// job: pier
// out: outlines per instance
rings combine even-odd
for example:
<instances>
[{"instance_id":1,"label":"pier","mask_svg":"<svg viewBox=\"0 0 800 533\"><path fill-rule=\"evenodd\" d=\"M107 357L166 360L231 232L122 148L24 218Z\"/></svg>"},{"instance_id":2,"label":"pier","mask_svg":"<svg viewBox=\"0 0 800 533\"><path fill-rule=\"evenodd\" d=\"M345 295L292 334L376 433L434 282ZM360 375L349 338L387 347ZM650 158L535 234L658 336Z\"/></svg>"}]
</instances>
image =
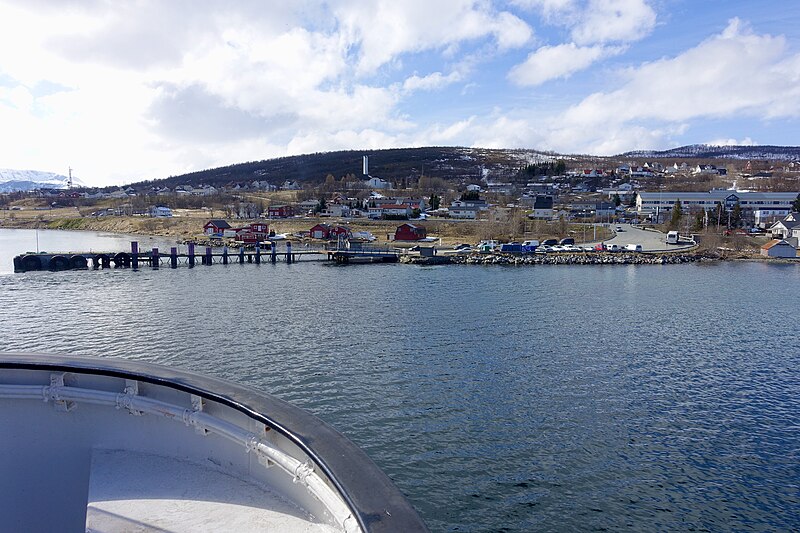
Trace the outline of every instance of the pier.
<instances>
[{"instance_id":1,"label":"pier","mask_svg":"<svg viewBox=\"0 0 800 533\"><path fill-rule=\"evenodd\" d=\"M210 266L216 264L259 264L263 262L275 263L279 261L291 263L301 260L325 260L329 259L327 250L309 249L294 250L290 242L287 242L285 251L279 251L274 245L262 250L260 246L246 250L242 247L232 251L227 246L216 250L208 246L198 250L194 244L189 243L186 252L179 253L177 247L172 247L165 253L157 248L141 252L137 241L132 241L130 252L105 252L29 253L18 255L13 260L15 273L42 270L54 271L91 269L126 268L136 269L140 267L157 268L161 267L174 268L181 266L193 267L197 265Z\"/></svg>"},{"instance_id":2,"label":"pier","mask_svg":"<svg viewBox=\"0 0 800 533\"><path fill-rule=\"evenodd\" d=\"M398 262L400 254L398 250L376 247L367 247L339 248L331 250L304 248L296 251L290 242L286 242L285 251L279 251L274 243L263 249L258 245L253 249L238 248L232 251L226 246L219 250L209 246L199 249L192 243L188 243L186 252L179 253L177 247L172 247L165 253L157 247L147 251L140 251L138 241L132 241L130 251L114 252L94 252L28 253L19 255L13 258L14 269L16 273L43 270L55 271L121 268L130 268L135 270L141 267L160 268L176 268L180 266L194 267L198 265L209 266L216 264L253 264L285 262L289 264L302 260L333 261L339 264L362 262Z\"/></svg>"}]
</instances>

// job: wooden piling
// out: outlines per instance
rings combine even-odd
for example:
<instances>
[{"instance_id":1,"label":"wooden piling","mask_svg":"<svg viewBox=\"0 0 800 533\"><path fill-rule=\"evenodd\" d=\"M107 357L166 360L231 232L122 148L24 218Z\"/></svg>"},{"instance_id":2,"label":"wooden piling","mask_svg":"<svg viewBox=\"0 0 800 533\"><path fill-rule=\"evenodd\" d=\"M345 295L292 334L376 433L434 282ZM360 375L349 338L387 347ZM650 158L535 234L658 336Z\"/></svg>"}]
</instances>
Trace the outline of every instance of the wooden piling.
<instances>
[{"instance_id":1,"label":"wooden piling","mask_svg":"<svg viewBox=\"0 0 800 533\"><path fill-rule=\"evenodd\" d=\"M255 248L255 262L256 264L260 264L261 260L261 254L260 247L259 243L256 243Z\"/></svg>"},{"instance_id":2,"label":"wooden piling","mask_svg":"<svg viewBox=\"0 0 800 533\"><path fill-rule=\"evenodd\" d=\"M194 267L195 265L195 247L194 243L189 242L191 243L188 243L188 261L189 267Z\"/></svg>"},{"instance_id":3,"label":"wooden piling","mask_svg":"<svg viewBox=\"0 0 800 533\"><path fill-rule=\"evenodd\" d=\"M132 267L134 270L138 268L138 241L131 241L131 259Z\"/></svg>"},{"instance_id":4,"label":"wooden piling","mask_svg":"<svg viewBox=\"0 0 800 533\"><path fill-rule=\"evenodd\" d=\"M212 252L212 248L210 247L206 247L205 253L206 261L206 265L210 267L213 263Z\"/></svg>"},{"instance_id":5,"label":"wooden piling","mask_svg":"<svg viewBox=\"0 0 800 533\"><path fill-rule=\"evenodd\" d=\"M244 248L245 247L241 246L239 248L239 264L244 264Z\"/></svg>"},{"instance_id":6,"label":"wooden piling","mask_svg":"<svg viewBox=\"0 0 800 533\"><path fill-rule=\"evenodd\" d=\"M223 262L223 265L227 265L228 263L228 248L226 244L223 248L223 254L222 258Z\"/></svg>"},{"instance_id":7,"label":"wooden piling","mask_svg":"<svg viewBox=\"0 0 800 533\"><path fill-rule=\"evenodd\" d=\"M170 252L170 260L171 268L177 268L178 261L177 252L177 247L171 247Z\"/></svg>"},{"instance_id":8,"label":"wooden piling","mask_svg":"<svg viewBox=\"0 0 800 533\"><path fill-rule=\"evenodd\" d=\"M152 268L156 269L159 268L160 259L159 256L159 251L157 247L152 248L151 264Z\"/></svg>"},{"instance_id":9,"label":"wooden piling","mask_svg":"<svg viewBox=\"0 0 800 533\"><path fill-rule=\"evenodd\" d=\"M277 250L276 243L272 241L271 246L271 261L274 265L275 264L277 260Z\"/></svg>"},{"instance_id":10,"label":"wooden piling","mask_svg":"<svg viewBox=\"0 0 800 533\"><path fill-rule=\"evenodd\" d=\"M293 258L291 252L292 247L291 242L287 241L286 245L287 249L286 254L286 260L287 264L289 264L293 262Z\"/></svg>"}]
</instances>

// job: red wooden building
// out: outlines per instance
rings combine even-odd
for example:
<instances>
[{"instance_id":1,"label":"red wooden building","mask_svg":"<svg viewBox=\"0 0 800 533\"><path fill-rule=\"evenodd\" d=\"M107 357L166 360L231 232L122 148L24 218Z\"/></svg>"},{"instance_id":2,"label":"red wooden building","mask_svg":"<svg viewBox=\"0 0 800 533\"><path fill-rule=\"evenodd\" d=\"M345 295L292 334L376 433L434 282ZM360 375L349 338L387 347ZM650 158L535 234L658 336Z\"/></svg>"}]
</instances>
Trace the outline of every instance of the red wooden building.
<instances>
[{"instance_id":1,"label":"red wooden building","mask_svg":"<svg viewBox=\"0 0 800 533\"><path fill-rule=\"evenodd\" d=\"M294 216L294 211L292 206L286 205L277 205L273 206L268 206L268 215L270 219L279 218L288 218Z\"/></svg>"},{"instance_id":2,"label":"red wooden building","mask_svg":"<svg viewBox=\"0 0 800 533\"><path fill-rule=\"evenodd\" d=\"M236 240L241 241L247 244L254 244L266 240L269 235L269 231L268 224L256 222L244 227L237 229L236 234Z\"/></svg>"},{"instance_id":3,"label":"red wooden building","mask_svg":"<svg viewBox=\"0 0 800 533\"><path fill-rule=\"evenodd\" d=\"M204 233L208 235L217 235L221 236L226 229L231 229L231 227L226 221L217 219L215 220L211 220L204 225Z\"/></svg>"},{"instance_id":4,"label":"red wooden building","mask_svg":"<svg viewBox=\"0 0 800 533\"><path fill-rule=\"evenodd\" d=\"M353 235L351 229L346 226L335 226L330 229L328 238L332 240L337 240L340 236L343 238L349 238Z\"/></svg>"},{"instance_id":5,"label":"red wooden building","mask_svg":"<svg viewBox=\"0 0 800 533\"><path fill-rule=\"evenodd\" d=\"M394 240L399 241L417 241L426 238L427 232L423 226L418 226L410 223L406 223L397 227L395 234Z\"/></svg>"},{"instance_id":6,"label":"red wooden building","mask_svg":"<svg viewBox=\"0 0 800 533\"><path fill-rule=\"evenodd\" d=\"M330 236L331 226L327 224L323 223L319 223L311 228L309 232L309 237L316 239L328 239Z\"/></svg>"}]
</instances>

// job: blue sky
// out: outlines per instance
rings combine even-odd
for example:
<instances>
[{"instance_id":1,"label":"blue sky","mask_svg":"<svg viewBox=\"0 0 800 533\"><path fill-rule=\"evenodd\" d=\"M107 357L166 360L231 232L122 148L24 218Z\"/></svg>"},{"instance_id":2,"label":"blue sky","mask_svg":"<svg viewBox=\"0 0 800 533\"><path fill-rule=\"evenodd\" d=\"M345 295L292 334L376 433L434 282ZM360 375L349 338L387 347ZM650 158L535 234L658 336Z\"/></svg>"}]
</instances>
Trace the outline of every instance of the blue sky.
<instances>
[{"instance_id":1,"label":"blue sky","mask_svg":"<svg viewBox=\"0 0 800 533\"><path fill-rule=\"evenodd\" d=\"M31 169L64 173L69 165L83 182L98 185L152 179L232 163L319 151L438 145L523 148L609 155L635 149L663 149L692 143L797 145L800 131L800 3L796 1L652 0L420 0L240 1L236 2L65 0L0 0L0 168Z\"/></svg>"}]
</instances>

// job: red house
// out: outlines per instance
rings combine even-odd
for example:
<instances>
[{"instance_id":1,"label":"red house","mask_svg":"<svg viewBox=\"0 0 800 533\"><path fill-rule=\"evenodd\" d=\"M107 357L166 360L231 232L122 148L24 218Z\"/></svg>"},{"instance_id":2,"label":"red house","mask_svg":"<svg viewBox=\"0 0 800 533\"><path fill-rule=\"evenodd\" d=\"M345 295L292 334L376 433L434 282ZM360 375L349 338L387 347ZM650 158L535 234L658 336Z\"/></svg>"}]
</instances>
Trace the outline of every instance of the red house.
<instances>
[{"instance_id":1,"label":"red house","mask_svg":"<svg viewBox=\"0 0 800 533\"><path fill-rule=\"evenodd\" d=\"M343 238L349 238L352 236L352 232L349 227L343 226L335 226L330 229L328 238L332 240L337 240L340 236Z\"/></svg>"},{"instance_id":2,"label":"red house","mask_svg":"<svg viewBox=\"0 0 800 533\"><path fill-rule=\"evenodd\" d=\"M328 239L330 236L331 229L330 225L323 223L319 223L310 229L309 234L311 238L318 239Z\"/></svg>"},{"instance_id":3,"label":"red house","mask_svg":"<svg viewBox=\"0 0 800 533\"><path fill-rule=\"evenodd\" d=\"M266 240L269 234L269 229L267 223L251 223L250 225L237 229L236 234L236 240L238 240L248 244L254 244Z\"/></svg>"},{"instance_id":4,"label":"red house","mask_svg":"<svg viewBox=\"0 0 800 533\"><path fill-rule=\"evenodd\" d=\"M424 227L408 223L406 223L397 227L395 234L394 240L399 241L417 241L426 238L427 232Z\"/></svg>"},{"instance_id":5,"label":"red house","mask_svg":"<svg viewBox=\"0 0 800 533\"><path fill-rule=\"evenodd\" d=\"M275 218L288 218L294 215L294 212L292 207L288 205L277 205L273 206L268 206L268 217L272 219Z\"/></svg>"},{"instance_id":6,"label":"red house","mask_svg":"<svg viewBox=\"0 0 800 533\"><path fill-rule=\"evenodd\" d=\"M222 220L211 220L204 225L204 233L208 235L217 235L222 236L226 229L231 229L231 227L226 221Z\"/></svg>"}]
</instances>

